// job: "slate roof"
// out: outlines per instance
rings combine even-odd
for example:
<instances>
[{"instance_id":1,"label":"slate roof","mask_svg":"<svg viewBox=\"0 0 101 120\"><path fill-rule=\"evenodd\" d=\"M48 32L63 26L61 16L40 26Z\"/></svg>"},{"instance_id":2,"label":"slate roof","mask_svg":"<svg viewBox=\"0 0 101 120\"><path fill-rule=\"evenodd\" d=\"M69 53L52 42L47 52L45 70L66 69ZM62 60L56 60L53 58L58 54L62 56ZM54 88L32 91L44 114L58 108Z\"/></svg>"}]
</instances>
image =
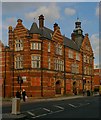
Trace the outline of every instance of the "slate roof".
<instances>
[{"instance_id":1,"label":"slate roof","mask_svg":"<svg viewBox=\"0 0 101 120\"><path fill-rule=\"evenodd\" d=\"M79 48L77 44L72 40L68 38L63 36L64 41L64 45L67 47L72 48L70 49L74 49L78 51L79 51Z\"/></svg>"},{"instance_id":2,"label":"slate roof","mask_svg":"<svg viewBox=\"0 0 101 120\"><path fill-rule=\"evenodd\" d=\"M34 34L40 34L40 31L36 23L34 22L31 27L29 31L29 33Z\"/></svg>"},{"instance_id":3,"label":"slate roof","mask_svg":"<svg viewBox=\"0 0 101 120\"><path fill-rule=\"evenodd\" d=\"M82 34L82 37L78 37L75 41L79 49L80 49L83 41L84 36Z\"/></svg>"},{"instance_id":4,"label":"slate roof","mask_svg":"<svg viewBox=\"0 0 101 120\"><path fill-rule=\"evenodd\" d=\"M41 36L50 40L52 39L52 37L53 31L45 27L41 28L40 27Z\"/></svg>"},{"instance_id":5,"label":"slate roof","mask_svg":"<svg viewBox=\"0 0 101 120\"><path fill-rule=\"evenodd\" d=\"M53 31L50 29L45 27L41 28L38 28L37 24L34 22L31 27L29 31L29 33L33 34L37 33L35 34L40 34L41 36L41 38L46 38L50 40L52 39L52 37ZM79 51L83 40L81 40L80 39L80 42L78 38L78 42L74 42L74 41L64 36L63 35L64 43L65 46L75 50Z\"/></svg>"}]
</instances>

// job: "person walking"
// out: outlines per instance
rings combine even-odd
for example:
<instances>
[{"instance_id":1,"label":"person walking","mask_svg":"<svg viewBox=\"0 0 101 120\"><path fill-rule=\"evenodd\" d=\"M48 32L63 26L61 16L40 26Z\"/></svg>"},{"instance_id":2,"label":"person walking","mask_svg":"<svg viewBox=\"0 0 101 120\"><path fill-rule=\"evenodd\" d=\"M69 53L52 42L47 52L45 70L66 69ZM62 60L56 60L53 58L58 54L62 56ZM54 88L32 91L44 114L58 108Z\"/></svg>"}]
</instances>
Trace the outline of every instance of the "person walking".
<instances>
[{"instance_id":1,"label":"person walking","mask_svg":"<svg viewBox=\"0 0 101 120\"><path fill-rule=\"evenodd\" d=\"M23 101L25 102L25 100L26 92L24 88L22 92Z\"/></svg>"}]
</instances>

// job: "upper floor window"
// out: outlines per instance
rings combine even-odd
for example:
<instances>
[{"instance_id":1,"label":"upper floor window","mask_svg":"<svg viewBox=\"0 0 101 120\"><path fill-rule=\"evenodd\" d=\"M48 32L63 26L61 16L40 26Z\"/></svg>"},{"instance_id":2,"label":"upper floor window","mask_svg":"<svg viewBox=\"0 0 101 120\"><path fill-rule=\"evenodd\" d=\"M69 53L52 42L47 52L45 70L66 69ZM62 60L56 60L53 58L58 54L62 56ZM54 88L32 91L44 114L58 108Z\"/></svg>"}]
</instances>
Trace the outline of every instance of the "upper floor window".
<instances>
[{"instance_id":1,"label":"upper floor window","mask_svg":"<svg viewBox=\"0 0 101 120\"><path fill-rule=\"evenodd\" d=\"M16 40L15 43L15 51L18 51L23 50L23 41L21 40Z\"/></svg>"},{"instance_id":2,"label":"upper floor window","mask_svg":"<svg viewBox=\"0 0 101 120\"><path fill-rule=\"evenodd\" d=\"M49 41L48 46L48 52L50 52L51 44Z\"/></svg>"},{"instance_id":3,"label":"upper floor window","mask_svg":"<svg viewBox=\"0 0 101 120\"><path fill-rule=\"evenodd\" d=\"M89 61L91 65L93 61L93 57L92 58L91 56Z\"/></svg>"},{"instance_id":4,"label":"upper floor window","mask_svg":"<svg viewBox=\"0 0 101 120\"><path fill-rule=\"evenodd\" d=\"M60 59L59 60L58 58L54 60L54 66L55 70L64 71L64 61Z\"/></svg>"},{"instance_id":5,"label":"upper floor window","mask_svg":"<svg viewBox=\"0 0 101 120\"><path fill-rule=\"evenodd\" d=\"M80 54L78 53L76 53L76 60L80 61Z\"/></svg>"},{"instance_id":6,"label":"upper floor window","mask_svg":"<svg viewBox=\"0 0 101 120\"><path fill-rule=\"evenodd\" d=\"M51 69L51 60L52 59L48 58L48 69Z\"/></svg>"},{"instance_id":7,"label":"upper floor window","mask_svg":"<svg viewBox=\"0 0 101 120\"><path fill-rule=\"evenodd\" d=\"M41 50L41 43L33 42L31 44L31 49L34 50Z\"/></svg>"},{"instance_id":8,"label":"upper floor window","mask_svg":"<svg viewBox=\"0 0 101 120\"><path fill-rule=\"evenodd\" d=\"M73 58L73 51L71 50L68 51L68 56L69 58Z\"/></svg>"},{"instance_id":9,"label":"upper floor window","mask_svg":"<svg viewBox=\"0 0 101 120\"><path fill-rule=\"evenodd\" d=\"M86 46L86 50L89 51L90 51L90 48L87 44Z\"/></svg>"},{"instance_id":10,"label":"upper floor window","mask_svg":"<svg viewBox=\"0 0 101 120\"><path fill-rule=\"evenodd\" d=\"M83 61L86 62L86 55L84 55Z\"/></svg>"},{"instance_id":11,"label":"upper floor window","mask_svg":"<svg viewBox=\"0 0 101 120\"><path fill-rule=\"evenodd\" d=\"M87 63L89 63L90 59L89 61L89 56L87 56Z\"/></svg>"},{"instance_id":12,"label":"upper floor window","mask_svg":"<svg viewBox=\"0 0 101 120\"><path fill-rule=\"evenodd\" d=\"M37 55L32 55L31 58L31 64L32 68L40 68L41 66L41 57Z\"/></svg>"},{"instance_id":13,"label":"upper floor window","mask_svg":"<svg viewBox=\"0 0 101 120\"><path fill-rule=\"evenodd\" d=\"M79 65L75 63L74 62L71 66L71 72L74 73L79 73Z\"/></svg>"},{"instance_id":14,"label":"upper floor window","mask_svg":"<svg viewBox=\"0 0 101 120\"><path fill-rule=\"evenodd\" d=\"M87 74L87 69L85 65L84 68L84 74Z\"/></svg>"},{"instance_id":15,"label":"upper floor window","mask_svg":"<svg viewBox=\"0 0 101 120\"><path fill-rule=\"evenodd\" d=\"M15 58L15 69L22 69L23 67L23 56L21 55L17 56Z\"/></svg>"},{"instance_id":16,"label":"upper floor window","mask_svg":"<svg viewBox=\"0 0 101 120\"><path fill-rule=\"evenodd\" d=\"M56 46L56 54L58 55L62 55L62 45L58 44Z\"/></svg>"}]
</instances>

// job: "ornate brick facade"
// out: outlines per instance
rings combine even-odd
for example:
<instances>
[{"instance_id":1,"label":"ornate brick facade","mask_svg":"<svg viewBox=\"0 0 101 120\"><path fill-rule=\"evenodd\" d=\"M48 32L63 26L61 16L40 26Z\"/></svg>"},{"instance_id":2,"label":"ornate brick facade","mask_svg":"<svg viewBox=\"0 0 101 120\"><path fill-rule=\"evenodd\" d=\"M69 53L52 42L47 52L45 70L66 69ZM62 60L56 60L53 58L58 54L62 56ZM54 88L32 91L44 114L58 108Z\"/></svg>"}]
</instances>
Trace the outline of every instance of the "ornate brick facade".
<instances>
[{"instance_id":1,"label":"ornate brick facade","mask_svg":"<svg viewBox=\"0 0 101 120\"><path fill-rule=\"evenodd\" d=\"M50 30L50 29L44 26L44 16L40 14L39 19L39 28L35 22L34 21L30 29L31 30L29 30L23 26L21 18L20 20L18 18L16 27L12 30L12 26L9 26L8 34L9 38L9 47L6 47L3 51L3 55L5 59L3 65L3 70L2 68L3 73L2 75L5 82L5 84L3 81L3 96L9 97L14 96L15 96L16 91L20 89L25 89L29 97L33 96L33 97L62 95L67 94L81 93L83 89L92 89L93 82L93 65L94 67L93 53L89 38L87 33L84 37L81 27L81 23L78 19L75 23L75 29L71 35L71 39L68 38L62 35L61 32L60 28L56 22L54 25L54 30ZM20 85L18 82L18 77L19 75L22 80L23 78L23 82L20 87ZM86 82L83 81L85 80Z\"/></svg>"}]
</instances>

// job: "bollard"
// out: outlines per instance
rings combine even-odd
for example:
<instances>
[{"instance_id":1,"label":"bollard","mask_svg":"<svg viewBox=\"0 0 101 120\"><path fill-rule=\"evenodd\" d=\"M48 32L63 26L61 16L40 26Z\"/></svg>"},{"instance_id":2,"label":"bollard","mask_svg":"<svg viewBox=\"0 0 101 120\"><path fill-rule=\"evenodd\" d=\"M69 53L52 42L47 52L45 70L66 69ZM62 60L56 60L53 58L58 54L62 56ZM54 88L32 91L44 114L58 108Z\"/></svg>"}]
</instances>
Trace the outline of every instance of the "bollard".
<instances>
[{"instance_id":1,"label":"bollard","mask_svg":"<svg viewBox=\"0 0 101 120\"><path fill-rule=\"evenodd\" d=\"M20 114L20 98L13 98L12 101L12 114Z\"/></svg>"}]
</instances>

